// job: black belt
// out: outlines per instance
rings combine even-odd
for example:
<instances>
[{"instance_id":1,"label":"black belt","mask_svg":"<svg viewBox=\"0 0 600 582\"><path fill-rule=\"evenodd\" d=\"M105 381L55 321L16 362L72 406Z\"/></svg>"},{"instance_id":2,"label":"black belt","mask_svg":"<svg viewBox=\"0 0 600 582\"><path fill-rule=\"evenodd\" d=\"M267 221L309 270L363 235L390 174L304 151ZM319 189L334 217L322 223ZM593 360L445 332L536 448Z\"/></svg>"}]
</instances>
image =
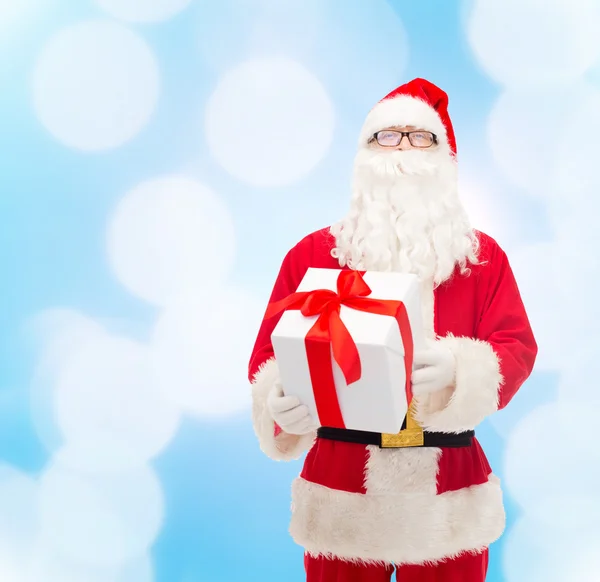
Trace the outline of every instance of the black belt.
<instances>
[{"instance_id":1,"label":"black belt","mask_svg":"<svg viewBox=\"0 0 600 582\"><path fill-rule=\"evenodd\" d=\"M368 445L374 445L384 448L427 447L470 447L475 434L474 430L454 434L416 430L403 430L396 434L391 434L324 427L320 427L317 431L317 437L325 439Z\"/></svg>"}]
</instances>

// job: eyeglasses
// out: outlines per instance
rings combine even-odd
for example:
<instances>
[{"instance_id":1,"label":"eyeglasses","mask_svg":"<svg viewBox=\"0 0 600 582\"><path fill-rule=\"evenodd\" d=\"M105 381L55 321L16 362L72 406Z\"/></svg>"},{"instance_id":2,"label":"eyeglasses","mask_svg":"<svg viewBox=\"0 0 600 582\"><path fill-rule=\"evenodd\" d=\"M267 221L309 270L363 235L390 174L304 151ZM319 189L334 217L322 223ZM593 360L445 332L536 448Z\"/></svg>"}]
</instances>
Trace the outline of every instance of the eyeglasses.
<instances>
[{"instance_id":1,"label":"eyeglasses","mask_svg":"<svg viewBox=\"0 0 600 582\"><path fill-rule=\"evenodd\" d=\"M372 139L376 140L379 145L383 147L395 147L399 146L404 136L407 136L411 145L416 148L427 148L437 143L437 136L431 132L425 131L410 131L406 132L393 130L383 130L374 134Z\"/></svg>"}]
</instances>

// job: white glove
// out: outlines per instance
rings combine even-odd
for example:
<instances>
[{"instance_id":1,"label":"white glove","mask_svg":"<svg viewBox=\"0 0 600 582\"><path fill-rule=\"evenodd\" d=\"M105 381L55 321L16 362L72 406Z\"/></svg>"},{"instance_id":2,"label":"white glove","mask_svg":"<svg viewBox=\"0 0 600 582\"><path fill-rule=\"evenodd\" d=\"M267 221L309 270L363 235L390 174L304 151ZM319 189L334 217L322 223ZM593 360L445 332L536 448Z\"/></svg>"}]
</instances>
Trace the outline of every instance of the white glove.
<instances>
[{"instance_id":1,"label":"white glove","mask_svg":"<svg viewBox=\"0 0 600 582\"><path fill-rule=\"evenodd\" d=\"M451 350L445 347L438 342L432 341L426 349L415 352L413 360L415 368L412 374L412 382L413 394L417 396L428 394L442 390L454 384L456 369L456 361L454 355Z\"/></svg>"},{"instance_id":2,"label":"white glove","mask_svg":"<svg viewBox=\"0 0 600 582\"><path fill-rule=\"evenodd\" d=\"M300 399L294 396L284 396L281 384L276 384L269 394L267 401L267 407L274 421L286 433L294 435L304 435L316 430L317 426L315 425L307 407L301 403Z\"/></svg>"}]
</instances>

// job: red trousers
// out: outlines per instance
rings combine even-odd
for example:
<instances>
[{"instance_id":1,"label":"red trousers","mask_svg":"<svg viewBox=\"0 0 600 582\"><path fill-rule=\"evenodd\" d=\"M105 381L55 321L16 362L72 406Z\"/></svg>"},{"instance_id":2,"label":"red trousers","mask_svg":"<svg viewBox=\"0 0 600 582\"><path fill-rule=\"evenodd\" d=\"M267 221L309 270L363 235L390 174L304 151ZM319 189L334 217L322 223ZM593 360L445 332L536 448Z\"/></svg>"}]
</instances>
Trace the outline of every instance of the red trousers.
<instances>
[{"instance_id":1,"label":"red trousers","mask_svg":"<svg viewBox=\"0 0 600 582\"><path fill-rule=\"evenodd\" d=\"M305 555L305 565L307 577L307 582L390 582L395 569L397 582L484 582L486 577L488 562L488 550L478 554L466 553L452 560L443 561L433 565L403 565L395 568L391 565L361 565L335 559L315 558Z\"/></svg>"}]
</instances>

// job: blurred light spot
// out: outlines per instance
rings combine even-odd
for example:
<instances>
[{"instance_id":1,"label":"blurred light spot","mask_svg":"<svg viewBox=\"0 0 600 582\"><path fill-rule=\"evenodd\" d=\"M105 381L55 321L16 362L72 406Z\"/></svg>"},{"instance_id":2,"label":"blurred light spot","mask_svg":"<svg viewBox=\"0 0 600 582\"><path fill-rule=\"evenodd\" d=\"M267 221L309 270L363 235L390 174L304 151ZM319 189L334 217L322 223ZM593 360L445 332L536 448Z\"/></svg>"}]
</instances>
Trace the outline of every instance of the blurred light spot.
<instances>
[{"instance_id":1,"label":"blurred light spot","mask_svg":"<svg viewBox=\"0 0 600 582\"><path fill-rule=\"evenodd\" d=\"M164 304L175 294L185 289L200 290L220 283L229 272L233 264L235 249L235 235L233 222L228 210L221 200L210 190L202 184L183 177L174 176L150 180L137 186L120 201L108 230L108 251L110 263L119 280L134 294L152 303Z\"/></svg>"},{"instance_id":2,"label":"blurred light spot","mask_svg":"<svg viewBox=\"0 0 600 582\"><path fill-rule=\"evenodd\" d=\"M491 236L501 244L506 240L512 237L509 227L511 221L505 216L506 212L498 203L496 198L492 196L482 181L470 176L465 177L463 174L459 180L459 195L465 207L472 225L478 230L482 231Z\"/></svg>"},{"instance_id":3,"label":"blurred light spot","mask_svg":"<svg viewBox=\"0 0 600 582\"><path fill-rule=\"evenodd\" d=\"M570 549L561 545L563 535L561 531L550 528L531 517L522 517L503 535L503 570L506 582L551 582L558 582L554 577L557 559ZM556 552L560 546L560 552Z\"/></svg>"},{"instance_id":4,"label":"blurred light spot","mask_svg":"<svg viewBox=\"0 0 600 582\"><path fill-rule=\"evenodd\" d=\"M116 582L154 582L155 578L153 565L149 555L146 555L129 563L120 569Z\"/></svg>"},{"instance_id":5,"label":"blurred light spot","mask_svg":"<svg viewBox=\"0 0 600 582\"><path fill-rule=\"evenodd\" d=\"M36 112L44 126L62 143L73 148L91 151L111 149L120 146L135 136L148 122L156 106L159 90L159 72L151 50L142 38L124 26L104 21L88 21L73 25L60 31L47 43L36 64L33 80L33 95Z\"/></svg>"},{"instance_id":6,"label":"blurred light spot","mask_svg":"<svg viewBox=\"0 0 600 582\"><path fill-rule=\"evenodd\" d=\"M600 343L597 326L598 317L591 318L589 333L584 335L584 341L578 343L576 350L569 350L570 357L563 367L558 387L559 399L566 401L575 400L588 403L590 407L600 410L600 393L595 379L600 377L600 360L598 347Z\"/></svg>"},{"instance_id":7,"label":"blurred light spot","mask_svg":"<svg viewBox=\"0 0 600 582\"><path fill-rule=\"evenodd\" d=\"M600 304L597 297L600 292L600 260L597 243L584 228L586 220L571 222L567 228L558 229L555 241L554 260L558 270L555 285L564 298L562 304L571 325L565 331L576 335L568 336L570 350L575 346L578 352L589 346L589 338L596 336L598 329L596 323L600 318ZM580 217L586 213L598 216L592 203L588 206L582 206L577 213ZM593 230L598 238L597 224Z\"/></svg>"},{"instance_id":8,"label":"blurred light spot","mask_svg":"<svg viewBox=\"0 0 600 582\"><path fill-rule=\"evenodd\" d=\"M567 148L572 150L571 156L581 156L584 162L588 160L590 154L571 141L571 135L567 136L572 109L577 109L590 92L589 86L581 85L567 87L561 86L536 90L522 89L507 91L500 96L492 109L488 123L488 137L494 159L499 167L514 184L527 190L530 194L547 199L553 196L569 196L569 191L557 192L560 164L566 162L559 157L564 154L561 145L565 139L569 139ZM571 129L570 133L579 131L580 140L585 141L585 132L590 128L586 125Z\"/></svg>"},{"instance_id":9,"label":"blurred light spot","mask_svg":"<svg viewBox=\"0 0 600 582\"><path fill-rule=\"evenodd\" d=\"M596 215L600 209L600 202L597 195L600 190L600 173L598 167L598 136L600 132L600 90L590 88L579 95L579 99L570 108L559 138L555 140L558 146L558 187L562 190L573 206L581 209L584 204L588 213L591 209L592 204Z\"/></svg>"},{"instance_id":10,"label":"blurred light spot","mask_svg":"<svg viewBox=\"0 0 600 582\"><path fill-rule=\"evenodd\" d=\"M600 19L600 7L596 0L555 0L551 3L538 0L475 0L467 26L467 35L475 56L487 74L501 84L513 86L527 86L560 82L568 83L575 80L594 64L600 55L600 36L596 30Z\"/></svg>"},{"instance_id":11,"label":"blurred light spot","mask_svg":"<svg viewBox=\"0 0 600 582\"><path fill-rule=\"evenodd\" d=\"M51 546L44 546L40 544L33 549L28 561L26 569L27 575L24 582L154 582L154 575L149 559L145 556L121 566L109 567L98 567L82 564L75 559L71 560L62 556Z\"/></svg>"},{"instance_id":12,"label":"blurred light spot","mask_svg":"<svg viewBox=\"0 0 600 582\"><path fill-rule=\"evenodd\" d=\"M563 527L558 523L552 527L530 515L520 519L504 536L503 567L506 582L565 582L569 581L586 582L596 582L598 575L599 563L597 550L600 545L597 531Z\"/></svg>"},{"instance_id":13,"label":"blurred light spot","mask_svg":"<svg viewBox=\"0 0 600 582\"><path fill-rule=\"evenodd\" d=\"M247 61L224 74L210 99L206 112L206 130L208 143L212 154L225 169L240 180L256 186L283 186L297 181L313 170L330 149L335 122L333 106L322 84L302 65L289 59L274 57Z\"/></svg>"},{"instance_id":14,"label":"blurred light spot","mask_svg":"<svg viewBox=\"0 0 600 582\"><path fill-rule=\"evenodd\" d=\"M41 540L44 546L52 547L63 557L81 564L100 568L122 566L131 560L139 558L152 546L161 527L164 513L164 503L160 485L153 471L147 467L111 474L89 474L77 473L55 462L41 476L40 489L41 515Z\"/></svg>"},{"instance_id":15,"label":"blurred light spot","mask_svg":"<svg viewBox=\"0 0 600 582\"><path fill-rule=\"evenodd\" d=\"M28 14L32 6L32 0L0 0L0 30L4 37L5 31L9 32L14 26L16 22L22 22L24 16Z\"/></svg>"},{"instance_id":16,"label":"blurred light spot","mask_svg":"<svg viewBox=\"0 0 600 582\"><path fill-rule=\"evenodd\" d=\"M560 241L570 241L587 246L591 250L600 247L600 231L597 227L598 223L597 218L600 213L600 198L598 194L600 186L593 186L581 191L573 190L573 195L569 197L569 189L563 190L563 195L553 197L548 203L546 209L549 223ZM582 261L590 258L588 252L574 257L580 266ZM585 156L586 152L580 152ZM574 177L575 182L578 177Z\"/></svg>"},{"instance_id":17,"label":"blurred light spot","mask_svg":"<svg viewBox=\"0 0 600 582\"><path fill-rule=\"evenodd\" d=\"M38 484L30 477L8 465L2 464L0 468L0 555L11 556L15 565L26 559L38 530L39 523ZM3 563L0 558L0 580L4 581L2 567Z\"/></svg>"},{"instance_id":18,"label":"blurred light spot","mask_svg":"<svg viewBox=\"0 0 600 582\"><path fill-rule=\"evenodd\" d=\"M128 458L144 461L151 459L164 449L174 436L179 424L179 413L175 406L170 404L156 388L153 381L150 359L151 355L147 347L127 339L105 335L89 341L72 352L57 376L55 399L56 418L66 441L74 443L79 447L80 455L71 458L91 463L126 462ZM91 446L87 454L84 444Z\"/></svg>"},{"instance_id":19,"label":"blurred light spot","mask_svg":"<svg viewBox=\"0 0 600 582\"><path fill-rule=\"evenodd\" d=\"M201 416L234 414L250 406L250 392L247 376L248 359L263 315L265 306L259 301L239 291L223 289L208 297L187 294L167 307L157 324L153 340L153 359L157 378L165 393L191 414Z\"/></svg>"},{"instance_id":20,"label":"blurred light spot","mask_svg":"<svg viewBox=\"0 0 600 582\"><path fill-rule=\"evenodd\" d=\"M515 250L509 258L539 349L536 365L536 370L558 370L569 360L570 354L565 351L564 337L567 329L572 329L576 323L569 319L570 315L564 303L569 298L562 293L558 285L561 277L560 266L556 253L557 247L551 243L540 243Z\"/></svg>"},{"instance_id":21,"label":"blurred light spot","mask_svg":"<svg viewBox=\"0 0 600 582\"><path fill-rule=\"evenodd\" d=\"M104 333L102 325L93 319L73 309L65 308L51 308L39 312L27 320L24 326L24 331L27 338L36 348L42 349L46 358L55 361L60 360L70 353L73 348L79 344L82 338L95 337Z\"/></svg>"},{"instance_id":22,"label":"blurred light spot","mask_svg":"<svg viewBox=\"0 0 600 582\"><path fill-rule=\"evenodd\" d=\"M309 0L300 3L282 2L278 0L222 0L217 3L203 3L198 9L198 40L202 57L217 72L233 67L242 59L258 59L277 55L301 62L320 78L330 93L336 92L339 107L353 115L357 109L363 115L388 92L406 80L402 77L408 61L408 39L404 26L397 12L384 0L370 0L366 2L348 2L344 0Z\"/></svg>"},{"instance_id":23,"label":"blurred light spot","mask_svg":"<svg viewBox=\"0 0 600 582\"><path fill-rule=\"evenodd\" d=\"M147 452L148 446L142 453L139 447L132 446L131 442L124 442L123 437L115 436L104 433L78 435L76 440L67 441L54 453L54 459L63 467L77 471L108 474L130 469L144 465L150 455Z\"/></svg>"},{"instance_id":24,"label":"blurred light spot","mask_svg":"<svg viewBox=\"0 0 600 582\"><path fill-rule=\"evenodd\" d=\"M548 496L559 498L561 494L594 498L600 503L600 451L596 445L594 437L597 421L597 412L585 401L569 400L540 406L519 422L507 439L505 452L504 485L507 491L521 506L525 511L539 503L542 498ZM556 519L560 519L558 508Z\"/></svg>"},{"instance_id":25,"label":"blurred light spot","mask_svg":"<svg viewBox=\"0 0 600 582\"><path fill-rule=\"evenodd\" d=\"M0 579L3 582L34 582L24 577L15 563L15 558L11 554L0 549Z\"/></svg>"},{"instance_id":26,"label":"blurred light spot","mask_svg":"<svg viewBox=\"0 0 600 582\"><path fill-rule=\"evenodd\" d=\"M409 37L399 13L402 9L398 3L396 11L387 0L370 0L366 2L349 2L345 0L329 0L323 3L324 17L320 34L312 55L312 66L324 81L331 92L335 91L336 103L352 116L358 110L362 119L372 107L389 92L409 79L404 76L409 58Z\"/></svg>"},{"instance_id":27,"label":"blurred light spot","mask_svg":"<svg viewBox=\"0 0 600 582\"><path fill-rule=\"evenodd\" d=\"M595 528L600 522L600 490L593 494L583 495L566 490L553 494L547 495L540 490L538 499L527 504L527 514L547 527L559 529L570 529L575 530L585 528Z\"/></svg>"},{"instance_id":28,"label":"blurred light spot","mask_svg":"<svg viewBox=\"0 0 600 582\"><path fill-rule=\"evenodd\" d=\"M596 526L589 537L582 539L577 551L570 556L570 560L565 560L566 564L563 570L563 576L562 580L576 580L579 582L597 582L600 569L600 536L597 528L598 520Z\"/></svg>"},{"instance_id":29,"label":"blurred light spot","mask_svg":"<svg viewBox=\"0 0 600 582\"><path fill-rule=\"evenodd\" d=\"M235 65L241 60L249 57L264 56L275 53L301 59L309 55L319 31L323 5L328 0L307 0L301 3L284 2L272 0L221 0L217 3L205 2L198 7L198 20L197 35L202 58L210 66L219 72ZM224 34L228 42L222 42Z\"/></svg>"},{"instance_id":30,"label":"blurred light spot","mask_svg":"<svg viewBox=\"0 0 600 582\"><path fill-rule=\"evenodd\" d=\"M597 300L600 264L595 247L577 239L581 236L575 220L568 230L559 232L555 240L548 243L540 243L517 248L511 252L509 258L539 349L535 370L555 371L573 369L573 361L580 361L581 354L589 352L591 339L597 335L597 321L600 316L600 307ZM573 388L579 393L592 394L593 389L589 382L582 382ZM581 362L587 371L587 363Z\"/></svg>"},{"instance_id":31,"label":"blurred light spot","mask_svg":"<svg viewBox=\"0 0 600 582\"><path fill-rule=\"evenodd\" d=\"M59 374L72 354L90 341L94 341L106 333L100 324L92 319L73 310L56 308L40 312L29 319L24 326L24 335L33 345L37 354L37 360L33 369L30 385L30 412L33 426L40 441L48 451L55 451L64 441L63 435L57 425L54 410L55 389Z\"/></svg>"},{"instance_id":32,"label":"blurred light spot","mask_svg":"<svg viewBox=\"0 0 600 582\"><path fill-rule=\"evenodd\" d=\"M144 23L157 22L167 20L184 10L191 2L191 0L94 0L97 5L112 16L127 21Z\"/></svg>"}]
</instances>

